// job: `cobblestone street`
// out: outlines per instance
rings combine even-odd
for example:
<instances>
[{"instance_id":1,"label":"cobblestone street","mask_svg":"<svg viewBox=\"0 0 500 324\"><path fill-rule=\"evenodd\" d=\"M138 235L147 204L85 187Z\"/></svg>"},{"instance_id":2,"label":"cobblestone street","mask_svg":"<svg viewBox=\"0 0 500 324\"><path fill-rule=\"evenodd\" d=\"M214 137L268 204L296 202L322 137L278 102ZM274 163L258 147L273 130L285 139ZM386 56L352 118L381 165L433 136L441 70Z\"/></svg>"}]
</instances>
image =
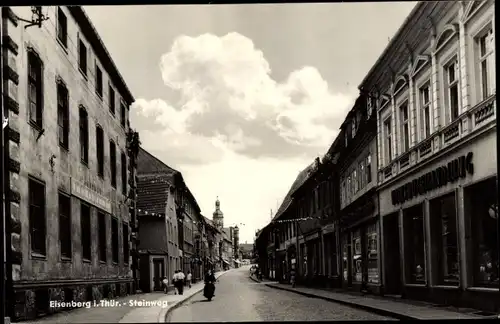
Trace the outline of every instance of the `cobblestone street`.
<instances>
[{"instance_id":1,"label":"cobblestone street","mask_svg":"<svg viewBox=\"0 0 500 324\"><path fill-rule=\"evenodd\" d=\"M389 318L381 316L338 304L318 299L301 296L294 293L274 289L253 281L248 276L248 267L228 272L216 285L215 298L209 303L201 293L196 295L189 301L168 315L167 322L217 322L232 321L236 322L247 321L286 321L290 320L299 321L344 320L392 320Z\"/></svg>"}]
</instances>

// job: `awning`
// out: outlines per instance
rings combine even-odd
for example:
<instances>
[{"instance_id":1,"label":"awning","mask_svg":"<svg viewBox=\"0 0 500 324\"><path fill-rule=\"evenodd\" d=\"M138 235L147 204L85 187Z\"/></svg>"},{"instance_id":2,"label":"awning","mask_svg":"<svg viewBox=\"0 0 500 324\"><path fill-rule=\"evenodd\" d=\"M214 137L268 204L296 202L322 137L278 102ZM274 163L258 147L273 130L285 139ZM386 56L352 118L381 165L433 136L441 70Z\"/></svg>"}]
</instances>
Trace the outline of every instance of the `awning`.
<instances>
[{"instance_id":1,"label":"awning","mask_svg":"<svg viewBox=\"0 0 500 324\"><path fill-rule=\"evenodd\" d=\"M223 262L229 265L230 265L229 261L225 259L222 259Z\"/></svg>"},{"instance_id":2,"label":"awning","mask_svg":"<svg viewBox=\"0 0 500 324\"><path fill-rule=\"evenodd\" d=\"M240 261L235 259L236 260L232 260L236 263L239 264L242 263Z\"/></svg>"}]
</instances>

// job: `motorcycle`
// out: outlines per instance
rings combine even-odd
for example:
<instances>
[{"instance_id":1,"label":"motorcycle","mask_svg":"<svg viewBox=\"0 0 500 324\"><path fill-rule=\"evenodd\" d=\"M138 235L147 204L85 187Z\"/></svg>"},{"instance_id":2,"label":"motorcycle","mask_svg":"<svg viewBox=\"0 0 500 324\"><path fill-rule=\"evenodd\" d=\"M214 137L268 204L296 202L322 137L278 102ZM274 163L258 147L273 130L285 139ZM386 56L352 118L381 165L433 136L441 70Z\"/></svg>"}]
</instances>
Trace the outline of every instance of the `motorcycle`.
<instances>
[{"instance_id":1,"label":"motorcycle","mask_svg":"<svg viewBox=\"0 0 500 324\"><path fill-rule=\"evenodd\" d=\"M208 282L206 282L204 288L204 297L208 299L208 301L211 301L212 297L213 298L215 290L215 287L214 282L210 281Z\"/></svg>"}]
</instances>

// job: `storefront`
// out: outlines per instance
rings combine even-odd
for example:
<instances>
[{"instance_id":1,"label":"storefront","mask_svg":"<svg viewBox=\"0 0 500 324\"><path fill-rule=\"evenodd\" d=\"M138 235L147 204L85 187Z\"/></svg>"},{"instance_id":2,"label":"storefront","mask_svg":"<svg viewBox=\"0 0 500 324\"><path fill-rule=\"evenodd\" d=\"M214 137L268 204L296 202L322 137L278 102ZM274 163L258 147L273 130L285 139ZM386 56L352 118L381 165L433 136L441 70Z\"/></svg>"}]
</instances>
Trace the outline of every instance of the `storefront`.
<instances>
[{"instance_id":1,"label":"storefront","mask_svg":"<svg viewBox=\"0 0 500 324\"><path fill-rule=\"evenodd\" d=\"M324 267L326 283L326 286L334 288L340 287L340 282L338 263L338 253L337 249L338 245L337 240L337 236L335 232L335 228L334 224L330 224L322 228L323 239L324 261Z\"/></svg>"},{"instance_id":2,"label":"storefront","mask_svg":"<svg viewBox=\"0 0 500 324\"><path fill-rule=\"evenodd\" d=\"M342 263L341 267L342 275L342 287L347 288L351 288L358 291L361 290L377 294L380 293L380 278L379 239L379 224L377 215L376 200L376 196L372 192L361 198L353 205L342 211L343 215L341 219L340 241L342 256L341 254Z\"/></svg>"},{"instance_id":3,"label":"storefront","mask_svg":"<svg viewBox=\"0 0 500 324\"><path fill-rule=\"evenodd\" d=\"M490 132L441 154L437 158L422 166L416 165L414 171L410 174L390 180L380 186L380 209L383 232L383 262L385 290L387 294L400 294L406 297L431 301L436 303L470 307L493 311L500 307L498 269L496 178L496 158L492 156L496 146L494 131Z\"/></svg>"}]
</instances>

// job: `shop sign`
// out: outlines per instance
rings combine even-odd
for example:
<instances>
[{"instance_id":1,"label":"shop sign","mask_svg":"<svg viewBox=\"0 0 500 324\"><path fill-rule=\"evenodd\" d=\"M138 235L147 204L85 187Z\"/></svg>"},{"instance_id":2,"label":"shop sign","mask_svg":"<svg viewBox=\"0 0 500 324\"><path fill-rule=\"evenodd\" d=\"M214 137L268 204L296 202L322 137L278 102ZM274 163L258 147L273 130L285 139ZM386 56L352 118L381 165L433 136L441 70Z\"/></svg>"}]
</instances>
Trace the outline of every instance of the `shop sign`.
<instances>
[{"instance_id":1,"label":"shop sign","mask_svg":"<svg viewBox=\"0 0 500 324\"><path fill-rule=\"evenodd\" d=\"M467 176L467 174L473 174L474 168L472 161L473 153L469 152L467 155L461 156L447 163L447 165L441 166L427 173L412 181L407 183L392 191L391 194L392 204L395 205L403 203L413 198L456 181Z\"/></svg>"},{"instance_id":2,"label":"shop sign","mask_svg":"<svg viewBox=\"0 0 500 324\"><path fill-rule=\"evenodd\" d=\"M92 205L97 207L108 213L111 213L111 201L107 198L95 191L76 180L72 178L71 181L71 194L81 199L86 201Z\"/></svg>"}]
</instances>

